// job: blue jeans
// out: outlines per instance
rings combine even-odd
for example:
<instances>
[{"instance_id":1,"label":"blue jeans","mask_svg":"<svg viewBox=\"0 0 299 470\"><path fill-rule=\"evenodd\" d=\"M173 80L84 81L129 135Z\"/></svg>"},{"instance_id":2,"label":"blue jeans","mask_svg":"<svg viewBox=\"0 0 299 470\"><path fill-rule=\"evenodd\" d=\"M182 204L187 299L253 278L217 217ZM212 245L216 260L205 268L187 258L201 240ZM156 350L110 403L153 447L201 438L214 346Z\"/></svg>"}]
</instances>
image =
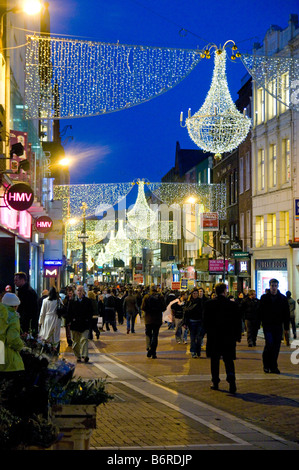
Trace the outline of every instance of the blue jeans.
<instances>
[{"instance_id":1,"label":"blue jeans","mask_svg":"<svg viewBox=\"0 0 299 470\"><path fill-rule=\"evenodd\" d=\"M190 351L192 354L196 354L200 357L201 351L201 346L202 342L205 332L201 320L189 320L188 324L190 332L190 341L191 339Z\"/></svg>"},{"instance_id":2,"label":"blue jeans","mask_svg":"<svg viewBox=\"0 0 299 470\"><path fill-rule=\"evenodd\" d=\"M126 313L127 326L127 330L131 330L132 333L136 332L135 331L135 321L137 314L138 313L134 313L132 314Z\"/></svg>"}]
</instances>

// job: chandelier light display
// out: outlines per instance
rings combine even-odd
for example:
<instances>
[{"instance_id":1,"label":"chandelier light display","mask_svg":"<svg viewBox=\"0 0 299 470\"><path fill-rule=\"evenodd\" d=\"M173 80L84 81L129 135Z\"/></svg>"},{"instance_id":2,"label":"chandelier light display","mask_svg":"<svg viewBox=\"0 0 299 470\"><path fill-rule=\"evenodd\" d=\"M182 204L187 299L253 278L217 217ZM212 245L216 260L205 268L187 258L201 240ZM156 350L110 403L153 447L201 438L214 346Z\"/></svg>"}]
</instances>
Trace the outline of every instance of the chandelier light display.
<instances>
[{"instance_id":1,"label":"chandelier light display","mask_svg":"<svg viewBox=\"0 0 299 470\"><path fill-rule=\"evenodd\" d=\"M127 211L127 219L130 225L136 229L141 230L145 229L152 225L157 219L157 214L150 208L148 204L145 196L144 189L145 182L138 179L137 185L138 183L138 194L136 202L131 210Z\"/></svg>"},{"instance_id":2,"label":"chandelier light display","mask_svg":"<svg viewBox=\"0 0 299 470\"><path fill-rule=\"evenodd\" d=\"M180 119L182 127L186 126L190 137L197 146L205 151L213 153L217 156L235 149L246 137L249 131L251 125L251 121L244 113L240 113L236 107L231 97L228 86L226 72L226 52L225 48L229 41L221 48L217 48L213 45L201 55L210 59L210 52L211 48L216 48L215 54L214 69L211 86L206 98L201 108L192 117L190 109L184 126L183 123L183 113L181 113ZM239 52L231 57L240 57ZM233 50L237 49L234 44Z\"/></svg>"}]
</instances>

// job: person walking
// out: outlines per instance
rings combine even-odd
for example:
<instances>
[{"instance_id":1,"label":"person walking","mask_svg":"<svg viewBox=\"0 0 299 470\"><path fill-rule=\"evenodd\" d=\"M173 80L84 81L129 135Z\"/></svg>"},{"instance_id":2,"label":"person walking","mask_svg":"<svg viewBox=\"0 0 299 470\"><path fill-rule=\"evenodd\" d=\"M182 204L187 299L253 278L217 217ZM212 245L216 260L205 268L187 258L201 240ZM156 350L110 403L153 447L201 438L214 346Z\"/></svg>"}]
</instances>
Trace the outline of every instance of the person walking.
<instances>
[{"instance_id":1,"label":"person walking","mask_svg":"<svg viewBox=\"0 0 299 470\"><path fill-rule=\"evenodd\" d=\"M290 313L288 301L286 297L278 290L279 282L277 279L270 279L269 284L269 292L261 296L258 310L259 320L262 325L265 339L265 344L262 356L264 371L266 373L272 373L279 374L280 372L278 368L278 359L283 333L283 326L285 331L289 334Z\"/></svg>"},{"instance_id":2,"label":"person walking","mask_svg":"<svg viewBox=\"0 0 299 470\"><path fill-rule=\"evenodd\" d=\"M94 291L88 291L87 297L90 299L92 306L93 311L89 333L88 339L92 340L93 338L93 331L96 335L96 337L98 340L100 336L100 332L98 328L98 318L99 314L98 303L96 297L96 295Z\"/></svg>"},{"instance_id":3,"label":"person walking","mask_svg":"<svg viewBox=\"0 0 299 470\"><path fill-rule=\"evenodd\" d=\"M67 320L70 324L70 328L72 336L72 346L74 354L77 358L77 362L81 362L82 358L86 364L89 360L88 351L88 340L89 330L93 313L91 302L85 295L83 285L77 285L77 298L70 300L67 316Z\"/></svg>"},{"instance_id":4,"label":"person walking","mask_svg":"<svg viewBox=\"0 0 299 470\"><path fill-rule=\"evenodd\" d=\"M181 292L180 297L171 303L171 308L174 319L175 327L175 338L177 343L187 343L187 334L188 330L187 329L183 324L184 307L186 304L187 296L188 296L187 292Z\"/></svg>"},{"instance_id":5,"label":"person walking","mask_svg":"<svg viewBox=\"0 0 299 470\"><path fill-rule=\"evenodd\" d=\"M75 296L74 289L71 285L66 288L66 295L63 301L64 308L65 310L63 318L64 318L64 324L67 342L69 347L73 346L72 345L72 339L71 335L70 324L68 318L68 310L70 303L71 300L75 299Z\"/></svg>"},{"instance_id":6,"label":"person walking","mask_svg":"<svg viewBox=\"0 0 299 470\"><path fill-rule=\"evenodd\" d=\"M258 309L259 301L256 297L256 290L250 289L246 298L242 302L240 307L242 322L244 317L245 327L247 335L247 342L249 347L253 347L256 346L257 335L259 327L260 327L258 315Z\"/></svg>"},{"instance_id":7,"label":"person walking","mask_svg":"<svg viewBox=\"0 0 299 470\"><path fill-rule=\"evenodd\" d=\"M296 308L296 304L295 300L290 296L292 295L290 291L287 291L286 294L287 299L289 304L290 314L290 323L292 328L293 338L295 339L297 338L296 331L296 312L295 314Z\"/></svg>"},{"instance_id":8,"label":"person walking","mask_svg":"<svg viewBox=\"0 0 299 470\"><path fill-rule=\"evenodd\" d=\"M242 322L238 307L236 303L231 301L226 297L227 293L227 288L225 283L220 283L215 286L216 294L215 298L205 303L203 315L203 321L207 336L206 352L208 357L210 357L211 364L212 390L218 390L220 380L219 376L220 362L221 356L225 365L226 375L226 379L229 384L229 393L235 393L237 389L236 385L234 360L236 359L236 343L241 341Z\"/></svg>"},{"instance_id":9,"label":"person walking","mask_svg":"<svg viewBox=\"0 0 299 470\"><path fill-rule=\"evenodd\" d=\"M202 288L199 289L195 288L191 293L190 299L188 300L184 309L184 315L182 324L185 328L188 327L190 332L190 352L193 358L197 358L201 356L201 351L202 343L205 333L203 322L203 311L205 303L208 299L204 296L204 292Z\"/></svg>"},{"instance_id":10,"label":"person walking","mask_svg":"<svg viewBox=\"0 0 299 470\"><path fill-rule=\"evenodd\" d=\"M135 323L136 317L139 311L136 297L134 294L132 289L129 289L128 296L125 297L123 303L123 310L125 314L127 323L127 334L131 333L135 333Z\"/></svg>"},{"instance_id":11,"label":"person walking","mask_svg":"<svg viewBox=\"0 0 299 470\"><path fill-rule=\"evenodd\" d=\"M54 286L49 291L48 297L43 300L38 323L39 325L39 337L43 340L51 343L55 349L59 352L60 344L61 318L57 315L58 304L63 305L58 293Z\"/></svg>"},{"instance_id":12,"label":"person walking","mask_svg":"<svg viewBox=\"0 0 299 470\"><path fill-rule=\"evenodd\" d=\"M105 319L104 319L106 327L106 331L110 331L109 324L110 324L115 332L119 330L117 330L116 321L116 301L114 296L110 289L107 289L107 292L104 298L104 311Z\"/></svg>"},{"instance_id":13,"label":"person walking","mask_svg":"<svg viewBox=\"0 0 299 470\"><path fill-rule=\"evenodd\" d=\"M29 333L30 330L35 337L38 333L38 298L37 294L34 289L28 284L26 272L19 272L14 274L14 282L17 289L17 293L20 300L20 304L18 307L18 311L20 318L20 325L22 333Z\"/></svg>"},{"instance_id":14,"label":"person walking","mask_svg":"<svg viewBox=\"0 0 299 470\"><path fill-rule=\"evenodd\" d=\"M155 359L157 358L156 352L158 344L158 337L160 328L162 324L162 313L166 310L166 306L164 298L157 290L156 286L151 286L150 292L144 296L141 307L141 309L144 313L145 330L146 340L147 357Z\"/></svg>"}]
</instances>

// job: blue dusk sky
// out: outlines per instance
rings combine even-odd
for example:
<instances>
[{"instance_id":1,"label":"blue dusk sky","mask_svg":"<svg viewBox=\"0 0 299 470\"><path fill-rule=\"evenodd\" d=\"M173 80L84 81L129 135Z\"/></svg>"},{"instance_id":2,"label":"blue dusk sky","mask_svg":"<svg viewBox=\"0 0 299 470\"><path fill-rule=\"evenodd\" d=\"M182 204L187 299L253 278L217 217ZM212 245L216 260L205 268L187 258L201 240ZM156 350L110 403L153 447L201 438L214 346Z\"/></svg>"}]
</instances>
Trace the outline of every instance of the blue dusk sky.
<instances>
[{"instance_id":1,"label":"blue dusk sky","mask_svg":"<svg viewBox=\"0 0 299 470\"><path fill-rule=\"evenodd\" d=\"M283 28L287 27L290 14L299 14L298 0L234 0L206 2L198 0L63 0L49 0L51 21L51 34L99 42L166 47L188 49L202 48L209 43L214 43L218 46L222 45L228 40L234 40L241 53L252 52L253 42L261 42L271 25L277 25ZM189 107L193 114L200 108L205 99L211 83L214 62L212 54L211 60L202 60L189 75L176 86L164 94L137 106L124 110L96 117L61 120L61 132L66 125L71 125L72 129L68 129L62 140L71 135L74 140L66 139L65 152L75 158L71 171L71 184L126 182L144 178L152 182L158 182L174 165L176 142L180 143L181 148L197 148L188 135L187 128L180 128L180 114L182 110L186 118ZM237 91L241 88L241 80L247 73L240 60L233 61L227 60L227 72L229 88L234 102L238 97Z\"/></svg>"}]
</instances>

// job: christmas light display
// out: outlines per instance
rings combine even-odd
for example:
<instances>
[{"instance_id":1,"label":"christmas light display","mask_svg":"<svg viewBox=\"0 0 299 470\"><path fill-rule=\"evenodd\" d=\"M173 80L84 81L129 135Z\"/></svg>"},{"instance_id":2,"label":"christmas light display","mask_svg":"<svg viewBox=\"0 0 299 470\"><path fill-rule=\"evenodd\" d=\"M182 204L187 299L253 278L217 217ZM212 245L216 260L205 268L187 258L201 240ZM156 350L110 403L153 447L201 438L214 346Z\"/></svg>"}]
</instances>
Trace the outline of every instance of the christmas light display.
<instances>
[{"instance_id":1,"label":"christmas light display","mask_svg":"<svg viewBox=\"0 0 299 470\"><path fill-rule=\"evenodd\" d=\"M205 151L213 153L218 156L226 152L229 152L236 148L246 137L249 131L251 124L250 119L238 111L231 97L228 86L226 74L226 52L224 46L223 49L216 49L215 56L214 69L211 86L206 98L201 108L192 117L190 109L185 122L190 138L194 141L197 146ZM182 123L183 117L181 112L181 126L184 127Z\"/></svg>"},{"instance_id":2,"label":"christmas light display","mask_svg":"<svg viewBox=\"0 0 299 470\"><path fill-rule=\"evenodd\" d=\"M157 221L157 214L150 208L148 204L145 196L144 189L145 182L141 180L137 181L138 187L138 194L136 202L132 208L127 213L127 219L129 223L133 227L138 230L142 230L150 226Z\"/></svg>"},{"instance_id":3,"label":"christmas light display","mask_svg":"<svg viewBox=\"0 0 299 470\"><path fill-rule=\"evenodd\" d=\"M171 89L187 76L201 59L198 50L190 50L129 45L102 43L62 38L34 36L27 36L25 88L26 114L27 118L60 119L99 115L125 109L146 101Z\"/></svg>"},{"instance_id":4,"label":"christmas light display","mask_svg":"<svg viewBox=\"0 0 299 470\"><path fill-rule=\"evenodd\" d=\"M268 93L288 107L297 111L299 111L299 57L294 57L270 56L272 57L256 55L242 54L241 59L245 67L257 83L258 86L264 88Z\"/></svg>"}]
</instances>

